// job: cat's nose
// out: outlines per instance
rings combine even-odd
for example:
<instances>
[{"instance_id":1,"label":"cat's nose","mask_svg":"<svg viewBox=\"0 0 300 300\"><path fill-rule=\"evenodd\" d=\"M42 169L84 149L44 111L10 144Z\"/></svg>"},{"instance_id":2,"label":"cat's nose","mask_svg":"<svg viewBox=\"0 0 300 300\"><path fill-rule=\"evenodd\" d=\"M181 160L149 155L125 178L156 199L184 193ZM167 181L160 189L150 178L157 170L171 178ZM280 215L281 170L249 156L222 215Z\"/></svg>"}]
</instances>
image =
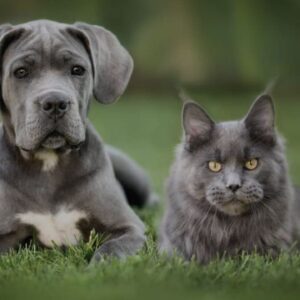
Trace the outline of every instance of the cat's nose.
<instances>
[{"instance_id":1,"label":"cat's nose","mask_svg":"<svg viewBox=\"0 0 300 300\"><path fill-rule=\"evenodd\" d=\"M227 188L231 190L232 192L236 192L237 190L241 188L241 186L237 184L230 184L232 185L228 185Z\"/></svg>"}]
</instances>

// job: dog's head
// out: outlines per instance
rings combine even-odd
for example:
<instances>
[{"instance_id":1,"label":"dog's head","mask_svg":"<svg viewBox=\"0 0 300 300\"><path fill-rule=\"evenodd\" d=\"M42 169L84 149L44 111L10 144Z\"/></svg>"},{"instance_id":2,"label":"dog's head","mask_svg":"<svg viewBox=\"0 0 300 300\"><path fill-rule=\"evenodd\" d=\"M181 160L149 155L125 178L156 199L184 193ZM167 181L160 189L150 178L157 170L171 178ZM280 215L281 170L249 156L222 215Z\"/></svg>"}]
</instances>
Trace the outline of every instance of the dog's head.
<instances>
[{"instance_id":1,"label":"dog's head","mask_svg":"<svg viewBox=\"0 0 300 300\"><path fill-rule=\"evenodd\" d=\"M133 67L133 62L130 56L112 33L101 27L80 23L70 25L49 21L36 21L15 26L9 24L0 26L0 102L4 125L14 143L22 150L33 151L40 149L56 149L68 147L76 147L85 141L85 122L89 105L89 101L92 95L99 101L106 104L114 102L124 91L130 78Z\"/></svg>"}]
</instances>

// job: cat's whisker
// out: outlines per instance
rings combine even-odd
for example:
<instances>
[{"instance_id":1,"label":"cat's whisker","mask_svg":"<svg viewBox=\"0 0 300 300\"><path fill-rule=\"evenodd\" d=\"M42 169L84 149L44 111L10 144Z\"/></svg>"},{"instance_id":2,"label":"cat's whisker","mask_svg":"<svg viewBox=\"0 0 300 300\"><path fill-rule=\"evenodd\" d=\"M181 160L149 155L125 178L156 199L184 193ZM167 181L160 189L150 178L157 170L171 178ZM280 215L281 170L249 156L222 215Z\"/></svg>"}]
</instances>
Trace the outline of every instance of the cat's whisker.
<instances>
[{"instance_id":1,"label":"cat's whisker","mask_svg":"<svg viewBox=\"0 0 300 300\"><path fill-rule=\"evenodd\" d=\"M213 207L213 205L210 205L209 210L208 208L207 212L204 217L200 223L200 227L202 227L202 226L207 219L211 210Z\"/></svg>"},{"instance_id":2,"label":"cat's whisker","mask_svg":"<svg viewBox=\"0 0 300 300\"><path fill-rule=\"evenodd\" d=\"M268 205L262 201L261 200L262 205L275 217L277 217L277 215L273 209Z\"/></svg>"},{"instance_id":3,"label":"cat's whisker","mask_svg":"<svg viewBox=\"0 0 300 300\"><path fill-rule=\"evenodd\" d=\"M215 208L215 212L214 212L210 226L211 237L213 234L212 230L213 226L214 222L215 222L215 218L217 213L217 208Z\"/></svg>"}]
</instances>

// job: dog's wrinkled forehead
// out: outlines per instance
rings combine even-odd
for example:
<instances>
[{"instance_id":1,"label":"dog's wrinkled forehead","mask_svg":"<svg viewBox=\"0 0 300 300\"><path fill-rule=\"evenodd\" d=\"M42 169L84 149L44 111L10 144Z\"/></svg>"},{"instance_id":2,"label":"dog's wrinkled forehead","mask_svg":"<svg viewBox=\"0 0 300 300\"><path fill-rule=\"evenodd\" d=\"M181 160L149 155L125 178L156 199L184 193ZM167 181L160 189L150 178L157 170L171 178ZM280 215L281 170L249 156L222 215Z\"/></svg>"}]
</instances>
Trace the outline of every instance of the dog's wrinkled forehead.
<instances>
[{"instance_id":1,"label":"dog's wrinkled forehead","mask_svg":"<svg viewBox=\"0 0 300 300\"><path fill-rule=\"evenodd\" d=\"M83 43L68 31L68 27L61 24L48 21L36 21L34 22L28 23L23 26L19 26L19 30L22 30L22 34L6 49L3 60L5 62L4 67L13 62L24 59L25 61L33 64L37 60L44 63L47 68L50 64L54 64L56 60L60 59L62 63L72 59L73 58L81 58L89 67L91 64L89 54Z\"/></svg>"},{"instance_id":2,"label":"dog's wrinkled forehead","mask_svg":"<svg viewBox=\"0 0 300 300\"><path fill-rule=\"evenodd\" d=\"M102 27L83 23L76 23L71 25L45 20L40 20L14 26L8 24L0 26L0 61L3 66L3 52L8 57L22 55L28 50L30 50L42 58L44 64L47 60L45 54L52 58L54 52L56 54L61 50L65 50L65 59L72 58L77 55L88 60L91 67L91 72L93 76L93 93L96 99L104 104L108 104L117 100L124 92L130 79L133 68L133 62L131 57L125 48L120 43L114 34Z\"/></svg>"}]
</instances>

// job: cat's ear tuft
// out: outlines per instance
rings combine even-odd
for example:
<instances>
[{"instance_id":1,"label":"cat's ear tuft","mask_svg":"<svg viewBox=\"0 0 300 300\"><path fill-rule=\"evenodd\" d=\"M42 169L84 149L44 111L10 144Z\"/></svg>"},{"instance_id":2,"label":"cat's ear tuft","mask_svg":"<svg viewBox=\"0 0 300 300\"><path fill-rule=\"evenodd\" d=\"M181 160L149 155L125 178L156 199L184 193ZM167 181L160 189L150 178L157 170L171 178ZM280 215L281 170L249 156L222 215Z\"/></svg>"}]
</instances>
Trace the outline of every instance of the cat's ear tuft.
<instances>
[{"instance_id":1,"label":"cat's ear tuft","mask_svg":"<svg viewBox=\"0 0 300 300\"><path fill-rule=\"evenodd\" d=\"M259 141L267 144L274 145L276 136L275 129L275 112L272 97L266 94L263 94L256 99L250 110L244 120L245 125L249 132L252 139Z\"/></svg>"},{"instance_id":2,"label":"cat's ear tuft","mask_svg":"<svg viewBox=\"0 0 300 300\"><path fill-rule=\"evenodd\" d=\"M215 124L213 120L209 116L204 109L194 102L189 101L185 103L183 107L182 120L183 128L184 130L186 147L190 150L201 144L206 142L210 139L211 135L213 129Z\"/></svg>"}]
</instances>

